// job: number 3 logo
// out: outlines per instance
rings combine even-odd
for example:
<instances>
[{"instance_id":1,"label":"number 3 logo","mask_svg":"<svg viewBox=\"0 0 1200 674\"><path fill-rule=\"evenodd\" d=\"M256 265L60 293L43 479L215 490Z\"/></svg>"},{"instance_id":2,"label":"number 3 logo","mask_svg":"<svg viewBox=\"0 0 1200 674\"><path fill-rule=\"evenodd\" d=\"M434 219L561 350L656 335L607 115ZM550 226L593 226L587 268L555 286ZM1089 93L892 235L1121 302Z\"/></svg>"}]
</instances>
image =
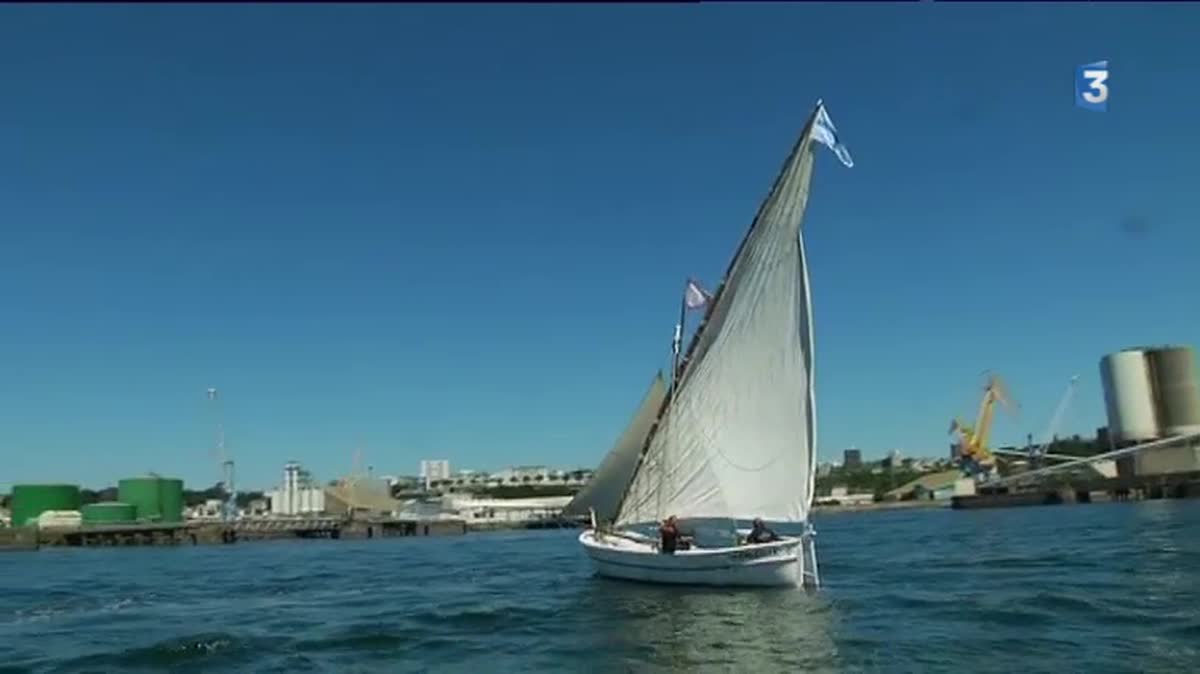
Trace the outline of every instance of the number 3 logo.
<instances>
[{"instance_id":1,"label":"number 3 logo","mask_svg":"<svg viewBox=\"0 0 1200 674\"><path fill-rule=\"evenodd\" d=\"M1075 97L1077 107L1088 110L1104 112L1107 108L1107 101L1109 97L1109 88L1107 81L1110 73L1108 60L1103 60L1077 66L1075 73Z\"/></svg>"},{"instance_id":2,"label":"number 3 logo","mask_svg":"<svg viewBox=\"0 0 1200 674\"><path fill-rule=\"evenodd\" d=\"M1108 97L1108 87L1106 83L1109 73L1107 70L1084 70L1082 74L1084 78L1088 80L1088 91L1081 92L1081 96L1088 102L1094 104L1102 104L1106 102Z\"/></svg>"}]
</instances>

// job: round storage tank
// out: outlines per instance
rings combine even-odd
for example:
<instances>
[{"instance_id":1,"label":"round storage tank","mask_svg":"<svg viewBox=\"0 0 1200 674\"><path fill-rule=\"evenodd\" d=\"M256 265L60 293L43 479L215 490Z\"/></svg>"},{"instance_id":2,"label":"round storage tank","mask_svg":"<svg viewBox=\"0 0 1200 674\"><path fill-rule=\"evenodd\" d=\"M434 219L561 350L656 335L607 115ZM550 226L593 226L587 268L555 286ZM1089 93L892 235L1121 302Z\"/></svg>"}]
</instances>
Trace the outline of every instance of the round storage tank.
<instances>
[{"instance_id":1,"label":"round storage tank","mask_svg":"<svg viewBox=\"0 0 1200 674\"><path fill-rule=\"evenodd\" d=\"M1116 442L1136 442L1154 439L1159 436L1151 375L1145 352L1139 349L1130 349L1107 355L1101 361L1100 366L1108 421L1111 435Z\"/></svg>"},{"instance_id":2,"label":"round storage tank","mask_svg":"<svg viewBox=\"0 0 1200 674\"><path fill-rule=\"evenodd\" d=\"M131 504L119 502L102 502L85 505L81 508L83 523L95 525L133 523L136 519L136 507Z\"/></svg>"},{"instance_id":3,"label":"round storage tank","mask_svg":"<svg viewBox=\"0 0 1200 674\"><path fill-rule=\"evenodd\" d=\"M1197 380L1194 353L1189 347L1163 347L1146 351L1156 388L1158 407L1158 417L1164 436L1200 433L1200 384Z\"/></svg>"},{"instance_id":4,"label":"round storage tank","mask_svg":"<svg viewBox=\"0 0 1200 674\"><path fill-rule=\"evenodd\" d=\"M61 484L19 484L13 486L11 496L12 526L25 526L36 520L41 513L48 511L79 511L81 503L80 489L77 485Z\"/></svg>"},{"instance_id":5,"label":"round storage tank","mask_svg":"<svg viewBox=\"0 0 1200 674\"><path fill-rule=\"evenodd\" d=\"M171 478L162 478L159 483L160 495L161 521L171 523L183 522L183 480Z\"/></svg>"},{"instance_id":6,"label":"round storage tank","mask_svg":"<svg viewBox=\"0 0 1200 674\"><path fill-rule=\"evenodd\" d=\"M118 484L118 501L132 505L136 508L136 519L147 521L159 521L162 516L160 478L156 476L121 479Z\"/></svg>"}]
</instances>

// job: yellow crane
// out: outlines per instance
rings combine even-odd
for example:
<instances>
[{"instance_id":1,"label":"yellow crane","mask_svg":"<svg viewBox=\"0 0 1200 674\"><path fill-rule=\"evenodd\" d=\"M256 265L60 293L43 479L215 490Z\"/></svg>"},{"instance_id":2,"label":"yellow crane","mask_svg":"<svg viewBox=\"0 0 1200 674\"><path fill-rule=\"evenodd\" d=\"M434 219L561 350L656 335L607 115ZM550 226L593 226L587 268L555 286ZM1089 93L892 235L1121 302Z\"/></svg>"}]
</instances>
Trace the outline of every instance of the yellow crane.
<instances>
[{"instance_id":1,"label":"yellow crane","mask_svg":"<svg viewBox=\"0 0 1200 674\"><path fill-rule=\"evenodd\" d=\"M990 375L984 388L984 394L980 406L976 422L973 428L956 417L951 423L949 433L959 435L958 455L965 468L974 473L991 473L995 464L994 456L988 448L988 444L996 403L1000 403L1008 411L1012 412L1012 402L1001 379L995 375Z\"/></svg>"}]
</instances>

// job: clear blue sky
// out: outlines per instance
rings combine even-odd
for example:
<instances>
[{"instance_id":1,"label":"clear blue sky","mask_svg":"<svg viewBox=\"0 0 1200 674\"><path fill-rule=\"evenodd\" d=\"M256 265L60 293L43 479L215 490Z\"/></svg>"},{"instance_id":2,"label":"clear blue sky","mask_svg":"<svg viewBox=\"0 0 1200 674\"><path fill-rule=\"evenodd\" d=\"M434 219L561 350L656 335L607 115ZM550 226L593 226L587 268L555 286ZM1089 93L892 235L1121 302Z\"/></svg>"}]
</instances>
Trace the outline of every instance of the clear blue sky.
<instances>
[{"instance_id":1,"label":"clear blue sky","mask_svg":"<svg viewBox=\"0 0 1200 674\"><path fill-rule=\"evenodd\" d=\"M1149 342L1200 343L1197 180L1200 50L1194 39L1200 5L744 5L663 6L6 6L0 15L0 481L69 480L97 486L149 469L209 485L217 478L205 388L222 389L230 450L246 486L271 486L285 459L300 459L324 479L349 471L356 445L377 472L414 473L420 458L448 457L455 467L493 469L510 464L595 465L606 450L667 353L682 278L692 274L714 284L815 99L823 96L858 165L844 170L829 152L820 157L806 224L815 299L821 456L833 459L846 447L943 456L951 414L973 414L985 368L1003 373L1023 410L997 427L1002 443L1043 431L1070 375L1083 375L1065 431L1089 433L1104 422L1097 361L1108 350ZM1096 114L1072 107L1073 67L1104 57L1112 61L1110 110Z\"/></svg>"}]
</instances>

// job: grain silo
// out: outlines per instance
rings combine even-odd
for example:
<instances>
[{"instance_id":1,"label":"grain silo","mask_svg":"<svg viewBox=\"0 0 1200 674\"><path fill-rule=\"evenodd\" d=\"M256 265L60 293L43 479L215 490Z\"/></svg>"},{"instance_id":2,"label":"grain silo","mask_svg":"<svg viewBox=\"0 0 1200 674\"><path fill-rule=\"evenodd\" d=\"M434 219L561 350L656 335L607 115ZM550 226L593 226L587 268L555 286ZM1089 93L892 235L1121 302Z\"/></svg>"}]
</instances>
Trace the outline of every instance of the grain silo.
<instances>
[{"instance_id":1,"label":"grain silo","mask_svg":"<svg viewBox=\"0 0 1200 674\"><path fill-rule=\"evenodd\" d=\"M12 487L11 500L12 523L13 527L31 525L45 511L79 511L81 504L81 494L78 485L62 484L17 484Z\"/></svg>"},{"instance_id":2,"label":"grain silo","mask_svg":"<svg viewBox=\"0 0 1200 674\"><path fill-rule=\"evenodd\" d=\"M1118 445L1126 445L1155 439L1160 436L1153 381L1149 362L1144 349L1127 349L1102 357L1100 365L1109 430L1114 442Z\"/></svg>"},{"instance_id":3,"label":"grain silo","mask_svg":"<svg viewBox=\"0 0 1200 674\"><path fill-rule=\"evenodd\" d=\"M137 520L150 521L159 521L162 517L162 504L160 478L157 475L123 479L118 482L118 501L135 506Z\"/></svg>"},{"instance_id":4,"label":"grain silo","mask_svg":"<svg viewBox=\"0 0 1200 674\"><path fill-rule=\"evenodd\" d=\"M1190 347L1165 346L1146 350L1146 356L1154 386L1157 419L1163 437L1200 433L1200 384L1197 380L1194 353Z\"/></svg>"}]
</instances>

